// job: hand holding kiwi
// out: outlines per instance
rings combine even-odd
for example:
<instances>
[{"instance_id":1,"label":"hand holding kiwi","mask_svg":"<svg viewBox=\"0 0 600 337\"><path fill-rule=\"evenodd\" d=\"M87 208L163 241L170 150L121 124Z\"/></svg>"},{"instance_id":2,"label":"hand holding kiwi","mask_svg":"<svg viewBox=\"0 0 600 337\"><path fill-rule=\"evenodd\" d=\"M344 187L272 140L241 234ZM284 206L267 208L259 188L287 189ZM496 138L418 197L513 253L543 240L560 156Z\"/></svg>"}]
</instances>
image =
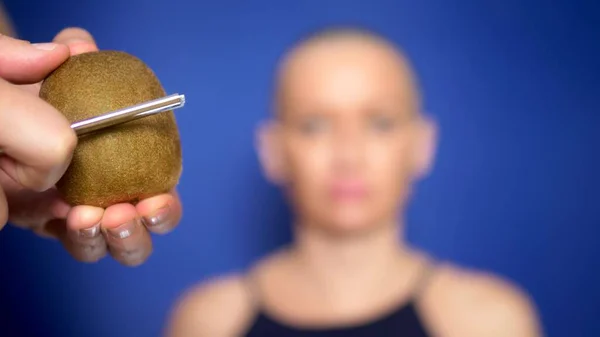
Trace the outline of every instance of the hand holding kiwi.
<instances>
[{"instance_id":1,"label":"hand holding kiwi","mask_svg":"<svg viewBox=\"0 0 600 337\"><path fill-rule=\"evenodd\" d=\"M34 48L26 42L15 40L9 41L14 52L5 54L1 44L6 37L0 38L0 51L15 67L0 67L0 77L6 78L0 85L0 98L0 110L29 111L35 106L38 114L42 106L63 129L66 141L57 147L53 139L33 137L46 135L41 130L56 129L46 120L42 124L29 121L14 124L15 114L0 114L0 118L11 118L11 125L26 125L11 131L20 137L20 144L27 144L30 158L51 158L62 163L48 182L39 181L36 190L19 183L17 173L7 174L9 162L26 163L19 158L16 144L3 142L0 146L8 150L1 160L0 183L9 209L10 224L31 229L35 233L57 237L70 254L79 261L93 262L109 254L123 264L133 266L144 262L152 250L152 242L149 232L166 233L176 226L181 216L181 204L175 190L181 171L181 151L178 131L173 112L167 112L112 127L77 139L68 127L70 122L163 96L165 92L153 72L139 58L120 51L98 51L92 38L86 31L79 29L65 29L54 38L55 45L33 59ZM35 83L18 92L12 88L23 83ZM15 42L22 46L18 53L14 46ZM7 86L11 88L9 97L5 95ZM61 160L52 157L53 153L61 155ZM6 209L0 198L0 210ZM36 162L31 162L31 167L38 167ZM55 182L57 186L46 189ZM1 119L0 124L9 125Z\"/></svg>"},{"instance_id":2,"label":"hand holding kiwi","mask_svg":"<svg viewBox=\"0 0 600 337\"><path fill-rule=\"evenodd\" d=\"M80 137L70 166L56 186L70 205L90 205L104 208L122 202L136 203L140 200L167 192L176 186L181 172L181 150L178 130L173 112L170 111L108 128ZM118 51L98 51L72 56L44 80L39 93L40 97L64 114L71 123L96 116L102 113L120 109L167 95L155 75L140 59L127 53Z\"/></svg>"}]
</instances>

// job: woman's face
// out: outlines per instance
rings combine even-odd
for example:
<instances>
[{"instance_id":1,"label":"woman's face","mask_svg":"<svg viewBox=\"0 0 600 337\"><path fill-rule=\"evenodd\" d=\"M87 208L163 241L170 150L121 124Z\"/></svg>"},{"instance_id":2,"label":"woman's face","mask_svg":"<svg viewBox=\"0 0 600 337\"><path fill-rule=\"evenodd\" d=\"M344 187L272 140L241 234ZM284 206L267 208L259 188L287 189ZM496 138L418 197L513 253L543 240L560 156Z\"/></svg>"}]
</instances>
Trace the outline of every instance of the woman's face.
<instances>
[{"instance_id":1,"label":"woman's face","mask_svg":"<svg viewBox=\"0 0 600 337\"><path fill-rule=\"evenodd\" d=\"M393 221L407 194L410 182L419 164L414 152L420 150L421 121L416 110L416 99L408 71L397 56L385 49L361 44L344 44L329 48L325 47L305 50L290 61L281 84L278 136L272 138L279 152L282 176L300 221L304 224L338 232L359 231Z\"/></svg>"}]
</instances>

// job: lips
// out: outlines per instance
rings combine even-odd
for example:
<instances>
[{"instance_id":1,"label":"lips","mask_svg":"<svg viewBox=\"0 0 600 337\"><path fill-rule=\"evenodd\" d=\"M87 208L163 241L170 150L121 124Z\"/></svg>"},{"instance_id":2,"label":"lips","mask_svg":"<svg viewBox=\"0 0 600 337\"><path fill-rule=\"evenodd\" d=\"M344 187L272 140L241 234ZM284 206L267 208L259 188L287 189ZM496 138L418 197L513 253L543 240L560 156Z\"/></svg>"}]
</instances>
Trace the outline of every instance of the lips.
<instances>
[{"instance_id":1,"label":"lips","mask_svg":"<svg viewBox=\"0 0 600 337\"><path fill-rule=\"evenodd\" d=\"M330 189L330 195L335 201L344 202L353 202L360 201L366 198L368 194L368 190L366 184L362 182L358 181L338 181L333 183Z\"/></svg>"}]
</instances>

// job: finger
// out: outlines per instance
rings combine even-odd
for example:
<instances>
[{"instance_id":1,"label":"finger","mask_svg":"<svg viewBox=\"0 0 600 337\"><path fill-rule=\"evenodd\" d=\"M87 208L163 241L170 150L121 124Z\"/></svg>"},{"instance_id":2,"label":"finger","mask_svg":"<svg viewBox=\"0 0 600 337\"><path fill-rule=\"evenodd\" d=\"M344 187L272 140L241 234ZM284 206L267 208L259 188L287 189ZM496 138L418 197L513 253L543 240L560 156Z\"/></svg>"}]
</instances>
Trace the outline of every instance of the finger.
<instances>
[{"instance_id":1,"label":"finger","mask_svg":"<svg viewBox=\"0 0 600 337\"><path fill-rule=\"evenodd\" d=\"M136 205L137 212L142 218L144 224L148 229L150 231L157 234L164 234L173 230L178 224L182 215L182 207L177 193L174 189L172 193L155 196L141 201Z\"/></svg>"},{"instance_id":2,"label":"finger","mask_svg":"<svg viewBox=\"0 0 600 337\"><path fill-rule=\"evenodd\" d=\"M83 262L95 262L106 256L108 250L106 242L100 230L100 225L104 212L102 208L87 206L77 206L72 209L67 218L66 225L65 247L76 260Z\"/></svg>"},{"instance_id":3,"label":"finger","mask_svg":"<svg viewBox=\"0 0 600 337\"><path fill-rule=\"evenodd\" d=\"M29 84L39 82L66 60L69 56L69 48L64 45L53 43L32 44L28 41L20 40L3 35L0 35L0 77L15 84Z\"/></svg>"},{"instance_id":4,"label":"finger","mask_svg":"<svg viewBox=\"0 0 600 337\"><path fill-rule=\"evenodd\" d=\"M59 112L50 105L39 98L33 97L28 93L5 81L0 78L0 147L8 156L4 155L0 156L0 168L22 186L38 191L43 191L53 186L64 173L70 162L77 140L75 132L71 129L69 121Z\"/></svg>"},{"instance_id":5,"label":"finger","mask_svg":"<svg viewBox=\"0 0 600 337\"><path fill-rule=\"evenodd\" d=\"M8 206L7 202L6 197L1 187L0 190L0 230L5 226L8 220Z\"/></svg>"},{"instance_id":6,"label":"finger","mask_svg":"<svg viewBox=\"0 0 600 337\"><path fill-rule=\"evenodd\" d=\"M101 222L102 227L109 251L113 258L123 264L129 266L136 266L142 264L148 258L152 251L152 243L150 235L142 224L134 206L130 204L118 204L108 207L105 211Z\"/></svg>"},{"instance_id":7,"label":"finger","mask_svg":"<svg viewBox=\"0 0 600 337\"><path fill-rule=\"evenodd\" d=\"M2 1L0 1L0 34L3 34L11 36L15 36L16 34L13 21L8 17L6 7L4 6Z\"/></svg>"},{"instance_id":8,"label":"finger","mask_svg":"<svg viewBox=\"0 0 600 337\"><path fill-rule=\"evenodd\" d=\"M68 213L71 207L61 197L57 190L53 188L43 192L35 192L24 188L7 175L5 172L0 170L0 189L4 190L10 212L9 221L14 225L25 228L42 228L50 219L66 219Z\"/></svg>"},{"instance_id":9,"label":"finger","mask_svg":"<svg viewBox=\"0 0 600 337\"><path fill-rule=\"evenodd\" d=\"M72 56L83 53L97 51L98 49L96 44L91 34L85 30L80 28L76 28L66 28L56 35L52 42L66 45L69 49L71 57ZM22 88L38 96L41 86L41 82L29 85L22 86Z\"/></svg>"},{"instance_id":10,"label":"finger","mask_svg":"<svg viewBox=\"0 0 600 337\"><path fill-rule=\"evenodd\" d=\"M71 27L63 30L58 34L56 36L53 41L57 43L65 44L69 47L71 56L83 53L97 51L98 48L91 34L87 31L81 28L75 27Z\"/></svg>"}]
</instances>

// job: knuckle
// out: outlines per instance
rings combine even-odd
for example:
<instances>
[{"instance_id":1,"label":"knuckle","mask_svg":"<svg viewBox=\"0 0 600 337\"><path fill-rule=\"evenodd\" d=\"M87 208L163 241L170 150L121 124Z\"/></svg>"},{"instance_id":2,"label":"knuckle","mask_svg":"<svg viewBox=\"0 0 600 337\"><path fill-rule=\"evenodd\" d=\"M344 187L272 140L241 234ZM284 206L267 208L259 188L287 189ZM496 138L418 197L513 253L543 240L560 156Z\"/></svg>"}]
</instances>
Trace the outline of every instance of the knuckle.
<instances>
[{"instance_id":1,"label":"knuckle","mask_svg":"<svg viewBox=\"0 0 600 337\"><path fill-rule=\"evenodd\" d=\"M142 265L145 261L146 260L123 260L125 261L121 261L121 262L124 266L131 267L137 267Z\"/></svg>"},{"instance_id":2,"label":"knuckle","mask_svg":"<svg viewBox=\"0 0 600 337\"><path fill-rule=\"evenodd\" d=\"M85 245L79 247L74 251L72 255L75 260L79 262L86 263L95 263L99 261L105 257L107 253L106 249L100 246L96 245Z\"/></svg>"},{"instance_id":3,"label":"knuckle","mask_svg":"<svg viewBox=\"0 0 600 337\"><path fill-rule=\"evenodd\" d=\"M100 254L92 256L87 256L82 259L81 262L88 263L96 263L103 259L105 256L105 254Z\"/></svg>"},{"instance_id":4,"label":"knuckle","mask_svg":"<svg viewBox=\"0 0 600 337\"><path fill-rule=\"evenodd\" d=\"M75 253L70 255L74 256L73 257L77 262L86 263L94 263L99 261L100 259L100 257L94 256L90 256L82 254Z\"/></svg>"},{"instance_id":5,"label":"knuckle","mask_svg":"<svg viewBox=\"0 0 600 337\"><path fill-rule=\"evenodd\" d=\"M151 253L151 249L138 249L130 251L122 251L114 256L117 261L124 265L128 267L136 267L141 265L145 263L148 259Z\"/></svg>"}]
</instances>

